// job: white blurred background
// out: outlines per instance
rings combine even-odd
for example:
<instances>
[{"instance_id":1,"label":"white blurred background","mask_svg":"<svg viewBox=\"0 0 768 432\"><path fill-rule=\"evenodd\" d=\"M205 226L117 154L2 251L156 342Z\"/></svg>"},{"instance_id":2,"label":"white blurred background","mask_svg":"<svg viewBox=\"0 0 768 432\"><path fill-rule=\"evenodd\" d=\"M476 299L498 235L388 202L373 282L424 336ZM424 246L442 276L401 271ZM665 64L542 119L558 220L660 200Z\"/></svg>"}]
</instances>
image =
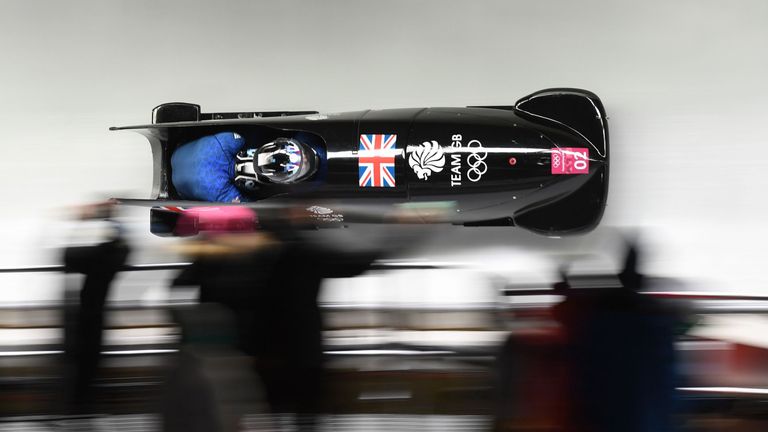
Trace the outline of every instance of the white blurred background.
<instances>
[{"instance_id":1,"label":"white blurred background","mask_svg":"<svg viewBox=\"0 0 768 432\"><path fill-rule=\"evenodd\" d=\"M763 197L768 183L765 120L768 116L768 3L762 0L714 1L396 1L80 1L3 0L0 4L0 181L0 267L54 263L64 217L70 205L113 196L147 197L151 184L151 156L144 137L127 132L108 132L108 126L147 123L153 106L170 101L198 102L205 111L304 109L339 111L372 108L506 104L546 87L581 87L599 94L608 112L612 147L609 202L601 228L589 235L567 239L546 239L514 229L445 229L408 253L426 259L471 261L505 274L511 282L550 277L563 254L591 252L609 257L616 251L616 230L638 229L649 249L644 269L654 275L686 278L698 288L765 293L768 283L764 270L768 202ZM61 285L53 275L1 275L0 302L43 300L57 296ZM135 243L144 250L132 259L139 262L177 259L163 250L168 241L149 236L146 209L128 211ZM158 295L145 286L140 296Z\"/></svg>"}]
</instances>

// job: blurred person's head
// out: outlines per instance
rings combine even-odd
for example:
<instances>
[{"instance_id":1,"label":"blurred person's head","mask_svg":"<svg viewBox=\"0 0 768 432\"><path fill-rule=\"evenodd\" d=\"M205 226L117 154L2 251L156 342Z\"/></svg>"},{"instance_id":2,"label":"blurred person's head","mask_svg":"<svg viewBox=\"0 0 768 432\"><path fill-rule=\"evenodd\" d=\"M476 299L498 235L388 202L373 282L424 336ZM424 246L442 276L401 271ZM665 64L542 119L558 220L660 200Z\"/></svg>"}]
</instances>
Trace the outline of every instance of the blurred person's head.
<instances>
[{"instance_id":1,"label":"blurred person's head","mask_svg":"<svg viewBox=\"0 0 768 432\"><path fill-rule=\"evenodd\" d=\"M77 207L76 212L78 220L108 220L113 218L116 212L116 201L112 200L108 200L87 204Z\"/></svg>"},{"instance_id":2,"label":"blurred person's head","mask_svg":"<svg viewBox=\"0 0 768 432\"><path fill-rule=\"evenodd\" d=\"M618 277L624 287L633 290L638 290L641 288L643 280L643 275L638 271L639 250L637 243L633 242L628 244L627 249L622 270L618 273Z\"/></svg>"},{"instance_id":3,"label":"blurred person's head","mask_svg":"<svg viewBox=\"0 0 768 432\"><path fill-rule=\"evenodd\" d=\"M558 270L560 280L553 284L552 289L556 295L562 295L564 296L568 294L570 289L570 286L568 282L567 267L562 265Z\"/></svg>"}]
</instances>

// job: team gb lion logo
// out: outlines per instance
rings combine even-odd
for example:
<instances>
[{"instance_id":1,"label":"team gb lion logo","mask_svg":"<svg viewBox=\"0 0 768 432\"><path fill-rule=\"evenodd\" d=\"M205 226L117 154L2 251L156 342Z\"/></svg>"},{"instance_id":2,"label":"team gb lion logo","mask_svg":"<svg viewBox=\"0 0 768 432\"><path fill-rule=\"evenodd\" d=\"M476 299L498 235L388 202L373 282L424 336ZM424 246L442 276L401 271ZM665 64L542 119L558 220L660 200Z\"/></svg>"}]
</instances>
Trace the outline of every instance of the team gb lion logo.
<instances>
[{"instance_id":1,"label":"team gb lion logo","mask_svg":"<svg viewBox=\"0 0 768 432\"><path fill-rule=\"evenodd\" d=\"M409 159L409 164L416 174L419 179L426 180L433 172L441 172L445 164L445 158L443 150L436 141L426 141L411 153Z\"/></svg>"}]
</instances>

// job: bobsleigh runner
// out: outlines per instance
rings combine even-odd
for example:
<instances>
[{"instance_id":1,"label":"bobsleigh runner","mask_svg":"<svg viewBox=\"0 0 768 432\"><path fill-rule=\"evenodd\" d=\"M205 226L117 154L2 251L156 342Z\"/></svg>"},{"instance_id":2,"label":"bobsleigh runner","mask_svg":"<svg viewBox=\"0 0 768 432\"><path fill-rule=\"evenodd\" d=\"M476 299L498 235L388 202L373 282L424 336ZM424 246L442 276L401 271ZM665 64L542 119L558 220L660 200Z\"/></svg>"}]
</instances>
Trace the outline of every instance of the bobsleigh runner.
<instances>
[{"instance_id":1,"label":"bobsleigh runner","mask_svg":"<svg viewBox=\"0 0 768 432\"><path fill-rule=\"evenodd\" d=\"M547 236L584 232L598 225L606 204L608 180L608 134L605 110L599 98L589 91L562 88L542 90L517 101L514 105L372 110L324 114L309 111L282 112L203 113L197 104L167 103L153 109L151 125L116 127L111 130L136 130L150 140L154 169L152 198L148 200L117 200L124 203L151 206L151 232L160 235L191 235L209 226L248 231L277 222L287 210L302 209L318 227L361 222L398 222L422 214L427 222L444 222L467 226L518 226Z\"/></svg>"}]
</instances>

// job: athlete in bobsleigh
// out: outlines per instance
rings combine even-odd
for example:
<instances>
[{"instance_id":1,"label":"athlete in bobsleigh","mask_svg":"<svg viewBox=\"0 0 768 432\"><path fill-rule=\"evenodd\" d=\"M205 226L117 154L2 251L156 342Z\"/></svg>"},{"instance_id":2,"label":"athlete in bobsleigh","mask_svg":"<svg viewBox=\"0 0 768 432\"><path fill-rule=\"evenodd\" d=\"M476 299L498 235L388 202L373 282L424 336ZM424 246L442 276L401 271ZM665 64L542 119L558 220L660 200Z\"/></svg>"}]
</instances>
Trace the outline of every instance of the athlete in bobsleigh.
<instances>
[{"instance_id":1,"label":"athlete in bobsleigh","mask_svg":"<svg viewBox=\"0 0 768 432\"><path fill-rule=\"evenodd\" d=\"M308 133L298 132L289 137L277 137L262 145L264 138L248 140L236 132L223 132L207 136L179 146L171 156L172 182L181 199L215 202L249 202L262 185L287 185L317 177L320 167L324 164L325 152L319 137Z\"/></svg>"}]
</instances>

